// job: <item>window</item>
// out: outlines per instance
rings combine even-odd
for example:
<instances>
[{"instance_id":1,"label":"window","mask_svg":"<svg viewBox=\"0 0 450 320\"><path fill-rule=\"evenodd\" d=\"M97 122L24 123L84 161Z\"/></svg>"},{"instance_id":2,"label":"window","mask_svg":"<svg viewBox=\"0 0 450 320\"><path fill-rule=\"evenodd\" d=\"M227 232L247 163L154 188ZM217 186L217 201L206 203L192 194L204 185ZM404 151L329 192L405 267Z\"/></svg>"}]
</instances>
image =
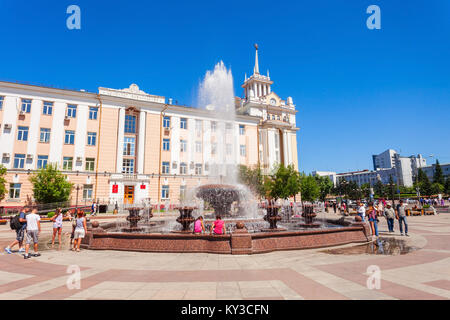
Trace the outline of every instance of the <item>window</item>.
<instances>
[{"instance_id":1,"label":"window","mask_svg":"<svg viewBox=\"0 0 450 320\"><path fill-rule=\"evenodd\" d=\"M47 155L38 155L37 165L37 169L39 169L46 168L47 167L48 157Z\"/></svg>"},{"instance_id":2,"label":"window","mask_svg":"<svg viewBox=\"0 0 450 320\"><path fill-rule=\"evenodd\" d=\"M83 200L90 200L92 199L93 191L93 185L91 184L87 185L84 185L83 188Z\"/></svg>"},{"instance_id":3,"label":"window","mask_svg":"<svg viewBox=\"0 0 450 320\"><path fill-rule=\"evenodd\" d=\"M63 170L72 170L73 164L73 157L64 157L63 160Z\"/></svg>"},{"instance_id":4,"label":"window","mask_svg":"<svg viewBox=\"0 0 450 320\"><path fill-rule=\"evenodd\" d=\"M46 102L44 101L43 105L43 109L42 114L45 115L52 115L53 106L53 102Z\"/></svg>"},{"instance_id":5,"label":"window","mask_svg":"<svg viewBox=\"0 0 450 320\"><path fill-rule=\"evenodd\" d=\"M217 150L217 143L212 143L211 146L211 154L214 155L216 154Z\"/></svg>"},{"instance_id":6,"label":"window","mask_svg":"<svg viewBox=\"0 0 450 320\"><path fill-rule=\"evenodd\" d=\"M162 162L162 173L165 174L169 174L170 172L170 163L168 162Z\"/></svg>"},{"instance_id":7,"label":"window","mask_svg":"<svg viewBox=\"0 0 450 320\"><path fill-rule=\"evenodd\" d=\"M96 132L88 132L87 137L87 145L90 146L95 146L96 144Z\"/></svg>"},{"instance_id":8,"label":"window","mask_svg":"<svg viewBox=\"0 0 450 320\"><path fill-rule=\"evenodd\" d=\"M25 154L15 154L14 161L14 168L17 169L23 169L24 167L25 158Z\"/></svg>"},{"instance_id":9,"label":"window","mask_svg":"<svg viewBox=\"0 0 450 320\"><path fill-rule=\"evenodd\" d=\"M22 99L21 111L26 113L30 113L31 109L31 99Z\"/></svg>"},{"instance_id":10,"label":"window","mask_svg":"<svg viewBox=\"0 0 450 320\"><path fill-rule=\"evenodd\" d=\"M130 115L126 115L125 117L125 121L124 132L127 133L136 133L136 116Z\"/></svg>"},{"instance_id":11,"label":"window","mask_svg":"<svg viewBox=\"0 0 450 320\"><path fill-rule=\"evenodd\" d=\"M50 132L51 132L49 128L40 128L40 142L47 143L49 142L50 138Z\"/></svg>"},{"instance_id":12,"label":"window","mask_svg":"<svg viewBox=\"0 0 450 320\"><path fill-rule=\"evenodd\" d=\"M186 152L187 150L187 141L185 140L180 140L180 152Z\"/></svg>"},{"instance_id":13,"label":"window","mask_svg":"<svg viewBox=\"0 0 450 320\"><path fill-rule=\"evenodd\" d=\"M163 121L163 127L166 128L170 128L170 120L171 120L169 116L164 116Z\"/></svg>"},{"instance_id":14,"label":"window","mask_svg":"<svg viewBox=\"0 0 450 320\"><path fill-rule=\"evenodd\" d=\"M170 139L163 139L163 150L166 151L170 151Z\"/></svg>"},{"instance_id":15,"label":"window","mask_svg":"<svg viewBox=\"0 0 450 320\"><path fill-rule=\"evenodd\" d=\"M95 169L95 158L86 158L85 163L85 170L88 171L94 171Z\"/></svg>"},{"instance_id":16,"label":"window","mask_svg":"<svg viewBox=\"0 0 450 320\"><path fill-rule=\"evenodd\" d=\"M76 114L77 106L75 105L68 105L67 108L67 112L66 116L70 118L76 118Z\"/></svg>"},{"instance_id":17,"label":"window","mask_svg":"<svg viewBox=\"0 0 450 320\"><path fill-rule=\"evenodd\" d=\"M245 157L246 155L246 146L244 145L240 145L240 156Z\"/></svg>"},{"instance_id":18,"label":"window","mask_svg":"<svg viewBox=\"0 0 450 320\"><path fill-rule=\"evenodd\" d=\"M197 175L201 175L202 173L202 164L196 164L195 167L195 174Z\"/></svg>"},{"instance_id":19,"label":"window","mask_svg":"<svg viewBox=\"0 0 450 320\"><path fill-rule=\"evenodd\" d=\"M239 125L239 134L241 135L245 135L245 126L243 125Z\"/></svg>"},{"instance_id":20,"label":"window","mask_svg":"<svg viewBox=\"0 0 450 320\"><path fill-rule=\"evenodd\" d=\"M134 173L134 159L123 159L123 166L122 173Z\"/></svg>"},{"instance_id":21,"label":"window","mask_svg":"<svg viewBox=\"0 0 450 320\"><path fill-rule=\"evenodd\" d=\"M180 164L180 174L187 174L187 164L183 162L181 163Z\"/></svg>"},{"instance_id":22,"label":"window","mask_svg":"<svg viewBox=\"0 0 450 320\"><path fill-rule=\"evenodd\" d=\"M9 197L12 199L18 199L20 198L21 184L19 183L12 183L10 184L10 188Z\"/></svg>"},{"instance_id":23,"label":"window","mask_svg":"<svg viewBox=\"0 0 450 320\"><path fill-rule=\"evenodd\" d=\"M67 130L65 132L65 144L69 144L73 145L74 143L75 131Z\"/></svg>"},{"instance_id":24,"label":"window","mask_svg":"<svg viewBox=\"0 0 450 320\"><path fill-rule=\"evenodd\" d=\"M28 127L20 126L18 128L18 135L17 139L20 141L27 141L28 139L28 132L29 128Z\"/></svg>"},{"instance_id":25,"label":"window","mask_svg":"<svg viewBox=\"0 0 450 320\"><path fill-rule=\"evenodd\" d=\"M202 130L202 120L195 120L195 128L197 132L201 132Z\"/></svg>"},{"instance_id":26,"label":"window","mask_svg":"<svg viewBox=\"0 0 450 320\"><path fill-rule=\"evenodd\" d=\"M133 137L124 137L124 146L123 155L128 156L134 156L135 154L135 138Z\"/></svg>"},{"instance_id":27,"label":"window","mask_svg":"<svg viewBox=\"0 0 450 320\"><path fill-rule=\"evenodd\" d=\"M232 153L232 145L230 144L226 144L226 153L227 155L231 155Z\"/></svg>"},{"instance_id":28,"label":"window","mask_svg":"<svg viewBox=\"0 0 450 320\"><path fill-rule=\"evenodd\" d=\"M2 109L4 100L4 96L0 96L0 111Z\"/></svg>"},{"instance_id":29,"label":"window","mask_svg":"<svg viewBox=\"0 0 450 320\"><path fill-rule=\"evenodd\" d=\"M202 151L202 143L200 141L196 141L195 144L195 149L197 153L201 153Z\"/></svg>"},{"instance_id":30,"label":"window","mask_svg":"<svg viewBox=\"0 0 450 320\"><path fill-rule=\"evenodd\" d=\"M167 185L163 185L162 187L161 194L161 198L164 199L169 199L169 186Z\"/></svg>"},{"instance_id":31,"label":"window","mask_svg":"<svg viewBox=\"0 0 450 320\"><path fill-rule=\"evenodd\" d=\"M181 118L180 121L180 128L183 129L187 129L187 118Z\"/></svg>"},{"instance_id":32,"label":"window","mask_svg":"<svg viewBox=\"0 0 450 320\"><path fill-rule=\"evenodd\" d=\"M212 121L211 124L211 131L214 132L216 131L217 127L217 123L216 121Z\"/></svg>"},{"instance_id":33,"label":"window","mask_svg":"<svg viewBox=\"0 0 450 320\"><path fill-rule=\"evenodd\" d=\"M98 107L89 107L89 120L97 120Z\"/></svg>"},{"instance_id":34,"label":"window","mask_svg":"<svg viewBox=\"0 0 450 320\"><path fill-rule=\"evenodd\" d=\"M181 186L180 187L180 199L185 199L186 197L186 190L187 190L185 185Z\"/></svg>"}]
</instances>

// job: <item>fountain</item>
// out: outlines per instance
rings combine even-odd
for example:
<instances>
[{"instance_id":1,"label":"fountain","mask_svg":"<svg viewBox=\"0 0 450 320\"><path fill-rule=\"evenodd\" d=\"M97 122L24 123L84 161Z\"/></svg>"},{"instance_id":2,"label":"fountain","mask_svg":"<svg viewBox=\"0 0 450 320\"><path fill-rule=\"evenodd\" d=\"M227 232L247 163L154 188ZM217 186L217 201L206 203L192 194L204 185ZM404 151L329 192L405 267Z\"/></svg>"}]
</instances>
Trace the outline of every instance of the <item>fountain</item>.
<instances>
[{"instance_id":1,"label":"fountain","mask_svg":"<svg viewBox=\"0 0 450 320\"><path fill-rule=\"evenodd\" d=\"M130 227L121 229L125 232L139 232L143 229L137 226L138 222L143 218L139 215L139 213L142 209L143 208L135 207L126 208L129 212L129 216L125 219L129 222L129 226Z\"/></svg>"},{"instance_id":2,"label":"fountain","mask_svg":"<svg viewBox=\"0 0 450 320\"><path fill-rule=\"evenodd\" d=\"M180 216L175 220L182 225L182 229L181 232L191 232L190 228L190 225L195 219L192 215L193 210L197 209L197 207L182 206L175 208L179 210L180 214ZM177 231L172 231L175 232Z\"/></svg>"},{"instance_id":3,"label":"fountain","mask_svg":"<svg viewBox=\"0 0 450 320\"><path fill-rule=\"evenodd\" d=\"M154 222L142 221L139 212L142 208L129 208L129 228L118 228L116 223L106 223L92 228L82 242L83 248L109 250L113 249L152 252L193 252L235 254L249 254L269 252L277 250L287 250L322 247L357 242L365 242L369 240L370 229L366 224L349 221L334 221L330 223L324 220L321 224L315 222L316 215L312 206L304 206L303 211L304 223L300 224L298 220L290 217L301 209L285 205L282 211L286 221L279 221L283 218L279 214L280 206L270 202L259 210L255 199L247 187L238 183L237 174L239 161L238 128L236 121L234 87L231 73L221 61L215 67L213 72L207 72L199 90L199 107L212 118L211 129L201 127L197 134L204 132L205 150L212 150L211 144L215 143L215 155L204 159L209 168L204 170L208 177L208 183L186 191L189 195L178 208L179 218L164 222L164 226ZM203 214L206 204L214 208L214 214L224 217L227 233L222 235L192 234L193 212ZM205 215L205 227L213 223L207 220ZM180 223L182 231L174 231L179 225ZM170 206L165 205L165 211ZM277 226L278 222L282 227Z\"/></svg>"},{"instance_id":4,"label":"fountain","mask_svg":"<svg viewBox=\"0 0 450 320\"><path fill-rule=\"evenodd\" d=\"M197 192L196 196L208 202L213 208L216 215L220 215L223 217L231 217L231 204L235 201L239 201L239 192L237 188L231 185L219 184L209 184L207 185L203 185L197 188Z\"/></svg>"},{"instance_id":5,"label":"fountain","mask_svg":"<svg viewBox=\"0 0 450 320\"><path fill-rule=\"evenodd\" d=\"M315 218L317 215L314 211L314 206L305 204L303 207L303 211L302 215L304 218L305 223L300 224L301 227L308 228L316 228L320 227L320 223L318 223L314 222Z\"/></svg>"}]
</instances>

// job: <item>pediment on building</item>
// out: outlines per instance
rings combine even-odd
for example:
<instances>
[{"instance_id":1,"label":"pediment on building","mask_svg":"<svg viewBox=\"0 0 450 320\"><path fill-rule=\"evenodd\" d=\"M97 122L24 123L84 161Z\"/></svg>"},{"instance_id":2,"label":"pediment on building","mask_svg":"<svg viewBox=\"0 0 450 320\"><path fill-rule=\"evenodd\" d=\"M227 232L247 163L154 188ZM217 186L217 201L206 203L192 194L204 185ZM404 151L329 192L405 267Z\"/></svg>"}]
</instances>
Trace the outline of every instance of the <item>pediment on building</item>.
<instances>
[{"instance_id":1,"label":"pediment on building","mask_svg":"<svg viewBox=\"0 0 450 320\"><path fill-rule=\"evenodd\" d=\"M281 106L283 101L276 93L272 91L272 92L266 95L265 98L265 103L274 106Z\"/></svg>"},{"instance_id":2,"label":"pediment on building","mask_svg":"<svg viewBox=\"0 0 450 320\"><path fill-rule=\"evenodd\" d=\"M154 102L165 103L165 97L161 96L152 95L145 92L139 89L138 85L132 83L128 88L120 89L105 88L99 87L99 94L105 95L125 98L144 101Z\"/></svg>"}]
</instances>

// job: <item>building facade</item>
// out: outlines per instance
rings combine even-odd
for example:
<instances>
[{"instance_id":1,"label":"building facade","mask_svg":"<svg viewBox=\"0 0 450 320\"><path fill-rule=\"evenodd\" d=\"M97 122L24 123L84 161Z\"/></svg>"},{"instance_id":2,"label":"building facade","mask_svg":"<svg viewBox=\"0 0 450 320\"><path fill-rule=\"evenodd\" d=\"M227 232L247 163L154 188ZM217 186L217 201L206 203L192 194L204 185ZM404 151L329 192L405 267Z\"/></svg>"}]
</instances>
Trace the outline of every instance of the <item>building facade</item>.
<instances>
[{"instance_id":1,"label":"building facade","mask_svg":"<svg viewBox=\"0 0 450 320\"><path fill-rule=\"evenodd\" d=\"M435 172L436 164L431 164L433 165L422 167L423 172L426 174L430 181L433 181ZM450 163L446 163L444 164L440 164L440 166L442 170L443 176L447 179L450 175Z\"/></svg>"},{"instance_id":2,"label":"building facade","mask_svg":"<svg viewBox=\"0 0 450 320\"><path fill-rule=\"evenodd\" d=\"M210 181L210 165L218 155L216 151L221 124L226 127L227 150L233 148L222 157L236 157L230 162L251 167L259 165L268 172L277 163L292 164L298 169L296 142L295 112L292 100L287 104L272 93L260 91L257 95L258 99L237 99L236 121L222 124L212 111L166 103L165 97L148 94L134 84L121 90L100 87L98 93L60 89L7 82L0 82L0 150L1 162L7 169L6 179L10 191L0 205L7 207L23 205L32 195L31 174L51 163L56 164L74 186L71 197L72 203L97 199L104 203L117 204L140 204L145 201L153 204L169 202L178 203L190 188ZM268 118L267 110L280 116L273 120ZM255 74L251 83L262 83ZM289 117L289 122L284 122L281 117ZM245 81L244 88L248 87L251 82ZM271 99L275 99L276 103L268 105Z\"/></svg>"}]
</instances>

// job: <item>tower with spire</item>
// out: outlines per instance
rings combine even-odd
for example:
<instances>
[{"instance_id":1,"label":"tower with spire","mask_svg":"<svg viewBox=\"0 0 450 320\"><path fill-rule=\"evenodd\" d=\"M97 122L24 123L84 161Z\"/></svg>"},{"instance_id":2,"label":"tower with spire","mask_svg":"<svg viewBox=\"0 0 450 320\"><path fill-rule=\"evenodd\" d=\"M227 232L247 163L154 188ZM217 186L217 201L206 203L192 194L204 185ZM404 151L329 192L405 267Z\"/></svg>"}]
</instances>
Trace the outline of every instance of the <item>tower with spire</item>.
<instances>
[{"instance_id":1,"label":"tower with spire","mask_svg":"<svg viewBox=\"0 0 450 320\"><path fill-rule=\"evenodd\" d=\"M271 90L273 82L270 78L268 70L266 75L260 74L259 58L258 54L259 46L255 43L255 61L253 70L253 74L248 78L246 73L242 87L244 90L242 98L236 98L236 113L243 114L259 117L261 119L258 128L258 140L259 164L264 173L268 174L274 168L276 164L293 165L298 171L297 142L296 135L298 130L295 118L296 111L291 96L284 100Z\"/></svg>"}]
</instances>

